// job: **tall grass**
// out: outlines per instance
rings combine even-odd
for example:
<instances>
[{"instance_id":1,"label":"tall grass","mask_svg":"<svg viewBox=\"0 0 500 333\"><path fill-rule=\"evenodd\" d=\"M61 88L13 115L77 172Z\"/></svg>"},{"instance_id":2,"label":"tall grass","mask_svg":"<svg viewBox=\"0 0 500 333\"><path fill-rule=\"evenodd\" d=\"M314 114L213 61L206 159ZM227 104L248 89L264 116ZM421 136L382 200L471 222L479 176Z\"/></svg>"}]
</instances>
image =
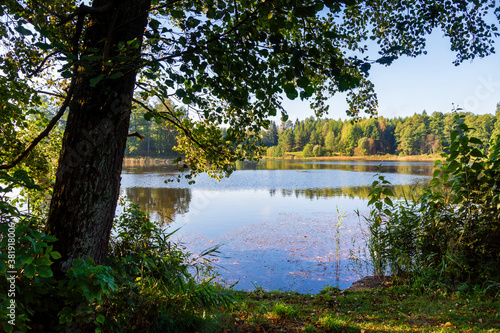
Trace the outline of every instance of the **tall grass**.
<instances>
[{"instance_id":1,"label":"tall grass","mask_svg":"<svg viewBox=\"0 0 500 333\"><path fill-rule=\"evenodd\" d=\"M370 239L368 243L376 274L383 274L389 272L400 278L409 279L423 288L436 287L456 292L461 292L482 290L491 293L500 293L500 210L500 139L492 143L489 151L481 150L484 145L479 139L468 136L469 127L461 122L457 115L457 127L451 134L451 143L448 153L443 153L444 162L436 161L432 180L420 197L393 203L390 198L393 194L388 188L389 184L382 175L373 183L370 202L372 209L369 219Z\"/></svg>"}]
</instances>

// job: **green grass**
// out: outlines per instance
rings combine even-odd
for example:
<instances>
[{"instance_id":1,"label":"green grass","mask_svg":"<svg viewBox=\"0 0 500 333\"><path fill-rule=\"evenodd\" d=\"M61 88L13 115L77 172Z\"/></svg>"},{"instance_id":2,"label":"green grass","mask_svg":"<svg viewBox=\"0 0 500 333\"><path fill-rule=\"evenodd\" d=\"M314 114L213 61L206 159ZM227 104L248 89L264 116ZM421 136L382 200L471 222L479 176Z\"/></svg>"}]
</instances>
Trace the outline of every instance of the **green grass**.
<instances>
[{"instance_id":1,"label":"green grass","mask_svg":"<svg viewBox=\"0 0 500 333\"><path fill-rule=\"evenodd\" d=\"M370 332L500 332L500 302L497 298L483 295L469 296L446 295L439 292L423 292L404 286L394 286L389 288L358 291L342 291L333 288L327 289L318 295L301 294L290 292L266 292L259 290L252 292L235 292L237 301L233 309L226 313L226 319L220 332Z\"/></svg>"}]
</instances>

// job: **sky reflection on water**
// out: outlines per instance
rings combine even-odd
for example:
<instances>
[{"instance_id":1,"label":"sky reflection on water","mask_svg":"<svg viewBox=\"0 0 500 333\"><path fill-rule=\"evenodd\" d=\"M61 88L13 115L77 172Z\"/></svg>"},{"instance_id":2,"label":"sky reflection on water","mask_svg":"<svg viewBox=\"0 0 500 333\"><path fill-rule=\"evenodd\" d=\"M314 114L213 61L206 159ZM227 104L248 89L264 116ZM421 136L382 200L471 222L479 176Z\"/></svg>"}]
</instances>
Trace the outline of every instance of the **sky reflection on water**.
<instances>
[{"instance_id":1,"label":"sky reflection on water","mask_svg":"<svg viewBox=\"0 0 500 333\"><path fill-rule=\"evenodd\" d=\"M128 201L137 203L155 220L169 225L173 228L181 227L174 237L184 243L194 254L216 244L223 244L221 249L225 257L217 259L217 264L221 265L220 274L229 284L239 281L235 288L252 289L257 285L269 290L278 289L317 293L327 285L335 285L343 289L370 272L362 265L364 254L363 240L364 218L356 216L355 211L365 213L371 184L375 180L380 162L340 161L329 162L263 161L257 163L241 163L231 177L218 182L204 175L197 176L195 185L188 185L186 180L165 183L165 179L177 175L170 167L126 168L122 175L122 194ZM383 162L384 177L390 181L397 196L417 191L427 183L432 172L433 162ZM346 214L338 229L339 211ZM352 256L359 260L348 260Z\"/></svg>"}]
</instances>

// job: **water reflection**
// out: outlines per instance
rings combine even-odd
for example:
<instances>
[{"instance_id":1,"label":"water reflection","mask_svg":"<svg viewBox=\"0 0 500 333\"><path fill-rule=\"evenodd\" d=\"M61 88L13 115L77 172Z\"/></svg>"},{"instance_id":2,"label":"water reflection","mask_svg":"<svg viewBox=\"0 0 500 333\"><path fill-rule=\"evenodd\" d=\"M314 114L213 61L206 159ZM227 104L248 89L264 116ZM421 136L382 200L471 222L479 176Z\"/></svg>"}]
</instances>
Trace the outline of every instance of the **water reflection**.
<instances>
[{"instance_id":1,"label":"water reflection","mask_svg":"<svg viewBox=\"0 0 500 333\"><path fill-rule=\"evenodd\" d=\"M143 211L149 214L154 220L165 223L169 223L174 219L176 214L183 214L188 211L191 200L191 190L187 188L157 188L133 187L125 189L125 196L128 201L138 204Z\"/></svg>"},{"instance_id":2,"label":"water reflection","mask_svg":"<svg viewBox=\"0 0 500 333\"><path fill-rule=\"evenodd\" d=\"M372 186L356 186L352 187L332 188L297 189L290 191L282 191L282 196L290 196L294 195L296 197L302 196L309 199L315 199L335 197L347 197L353 199L368 199L370 191L372 190ZM424 182L411 185L409 184L392 186L388 187L393 191L395 199L410 199L412 195L415 196L419 196L423 191L426 185Z\"/></svg>"},{"instance_id":3,"label":"water reflection","mask_svg":"<svg viewBox=\"0 0 500 333\"><path fill-rule=\"evenodd\" d=\"M365 213L372 182L377 179L381 162L369 161L317 161L271 160L256 163L244 162L237 164L238 170L229 178L219 182L203 175L196 178L196 184L190 186L185 179L165 183L166 179L178 177L179 173L171 166L136 167L124 168L122 176L122 194L127 201L136 203L155 220L180 229L176 236L186 244L192 253L198 253L215 244L224 244L221 249L227 257L218 261L225 268L220 271L221 277L231 283L239 281L238 288L251 290L254 282L265 289L279 289L303 292L318 292L328 283L344 289L367 272L357 275L350 266L353 251L361 253L364 249L362 239L364 219L353 212ZM433 162L382 162L382 169L387 180L391 182L393 192L398 199L420 194L432 174ZM339 224L340 212L346 212L348 217Z\"/></svg>"},{"instance_id":4,"label":"water reflection","mask_svg":"<svg viewBox=\"0 0 500 333\"><path fill-rule=\"evenodd\" d=\"M139 187L128 187L123 193L128 201L138 204L142 210L151 215L153 219L164 224L168 224L175 219L177 215L182 215L188 213L189 211L194 189L188 188L161 188ZM354 186L352 187L320 188L296 189L269 189L268 192L271 198L277 195L284 198L288 197L303 198L311 200L325 199L334 197L367 200L372 186ZM419 196L423 190L426 184L401 185L391 186L395 199L411 198L412 195ZM264 202L267 199L262 198Z\"/></svg>"},{"instance_id":5,"label":"water reflection","mask_svg":"<svg viewBox=\"0 0 500 333\"><path fill-rule=\"evenodd\" d=\"M422 162L406 162L384 161L319 161L309 160L305 161L295 160L264 160L257 162L241 161L237 163L237 170L321 170L330 169L350 171L369 172L379 172L379 170L390 173L421 175L432 176L434 162L420 161Z\"/></svg>"}]
</instances>

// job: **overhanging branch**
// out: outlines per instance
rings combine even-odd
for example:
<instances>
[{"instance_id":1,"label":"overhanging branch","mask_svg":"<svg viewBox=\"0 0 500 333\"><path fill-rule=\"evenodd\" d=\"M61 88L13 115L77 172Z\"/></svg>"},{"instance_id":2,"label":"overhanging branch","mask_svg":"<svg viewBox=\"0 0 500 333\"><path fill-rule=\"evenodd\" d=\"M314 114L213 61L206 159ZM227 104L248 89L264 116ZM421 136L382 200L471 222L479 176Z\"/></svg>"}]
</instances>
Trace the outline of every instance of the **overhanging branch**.
<instances>
[{"instance_id":1,"label":"overhanging branch","mask_svg":"<svg viewBox=\"0 0 500 333\"><path fill-rule=\"evenodd\" d=\"M133 101L140 105L146 110L154 114L159 114L162 118L166 120L179 129L182 130L185 135L192 141L197 144L200 149L205 150L206 150L206 147L201 144L192 134L188 129L183 126L182 125L173 115L173 113L168 106L167 106L163 103L167 108L172 117L166 117L161 115L161 113L155 111L142 102L134 98Z\"/></svg>"},{"instance_id":2,"label":"overhanging branch","mask_svg":"<svg viewBox=\"0 0 500 333\"><path fill-rule=\"evenodd\" d=\"M51 120L47 126L27 147L11 162L7 164L0 165L0 170L5 169L10 169L14 167L22 161L37 145L41 140L47 136L62 116L66 110L71 100L74 91L75 83L74 78L71 82L67 95L61 107L58 112Z\"/></svg>"}]
</instances>

